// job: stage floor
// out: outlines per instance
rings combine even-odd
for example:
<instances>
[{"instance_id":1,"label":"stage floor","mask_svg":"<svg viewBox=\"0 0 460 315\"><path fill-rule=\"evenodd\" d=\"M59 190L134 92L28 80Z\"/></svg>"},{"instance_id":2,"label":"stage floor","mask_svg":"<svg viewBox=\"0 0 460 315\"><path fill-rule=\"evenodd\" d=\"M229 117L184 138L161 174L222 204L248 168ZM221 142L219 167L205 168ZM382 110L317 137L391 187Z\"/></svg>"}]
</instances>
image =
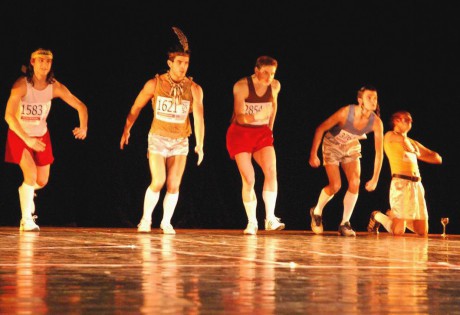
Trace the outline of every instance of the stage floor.
<instances>
[{"instance_id":1,"label":"stage floor","mask_svg":"<svg viewBox=\"0 0 460 315\"><path fill-rule=\"evenodd\" d=\"M257 236L245 236L238 230L176 229L177 235L163 235L157 228L148 234L141 234L132 228L79 228L41 227L41 231L20 233L16 227L0 227L0 314L247 314L460 314L460 235L449 235L445 238L435 234L423 239L410 233L400 238L381 232L378 236L361 232L355 237L342 237L333 232L315 236L311 231L293 231L259 232Z\"/></svg>"}]
</instances>

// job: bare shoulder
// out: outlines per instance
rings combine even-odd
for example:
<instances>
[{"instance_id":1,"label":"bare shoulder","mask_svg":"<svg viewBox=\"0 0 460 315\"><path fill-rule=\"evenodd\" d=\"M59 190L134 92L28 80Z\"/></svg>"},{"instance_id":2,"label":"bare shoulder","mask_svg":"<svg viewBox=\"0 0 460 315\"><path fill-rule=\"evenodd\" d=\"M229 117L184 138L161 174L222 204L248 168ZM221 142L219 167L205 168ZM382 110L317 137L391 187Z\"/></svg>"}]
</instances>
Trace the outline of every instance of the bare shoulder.
<instances>
[{"instance_id":1,"label":"bare shoulder","mask_svg":"<svg viewBox=\"0 0 460 315\"><path fill-rule=\"evenodd\" d=\"M234 84L233 88L233 92L236 93L248 93L249 90L248 85L247 78L245 77L240 79Z\"/></svg>"}]
</instances>

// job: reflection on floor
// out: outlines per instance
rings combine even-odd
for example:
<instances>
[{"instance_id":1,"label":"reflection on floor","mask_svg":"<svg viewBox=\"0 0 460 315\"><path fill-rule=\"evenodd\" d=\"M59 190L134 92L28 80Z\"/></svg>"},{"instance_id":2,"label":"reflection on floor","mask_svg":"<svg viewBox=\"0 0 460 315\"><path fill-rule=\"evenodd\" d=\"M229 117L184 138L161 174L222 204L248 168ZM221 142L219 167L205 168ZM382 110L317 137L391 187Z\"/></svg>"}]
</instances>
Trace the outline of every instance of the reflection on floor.
<instances>
[{"instance_id":1,"label":"reflection on floor","mask_svg":"<svg viewBox=\"0 0 460 315\"><path fill-rule=\"evenodd\" d=\"M460 235L419 237L409 234L403 237L396 237L383 233L376 235L360 233L355 237L342 237L330 232L323 235L315 235L308 231L259 231L257 236L244 236L241 230L177 230L177 235L163 235L157 229L148 234L137 233L136 229L116 228L65 228L45 227L38 233L30 232L20 233L16 227L0 227L0 314L253 314L460 314Z\"/></svg>"}]
</instances>

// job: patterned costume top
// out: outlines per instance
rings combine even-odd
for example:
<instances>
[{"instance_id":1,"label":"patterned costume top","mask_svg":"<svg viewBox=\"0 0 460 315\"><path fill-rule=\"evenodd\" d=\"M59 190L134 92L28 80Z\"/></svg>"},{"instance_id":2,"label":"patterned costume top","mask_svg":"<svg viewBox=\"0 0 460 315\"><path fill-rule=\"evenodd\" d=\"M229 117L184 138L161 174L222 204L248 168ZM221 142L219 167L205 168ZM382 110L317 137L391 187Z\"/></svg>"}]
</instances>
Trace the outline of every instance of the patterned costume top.
<instances>
[{"instance_id":1,"label":"patterned costume top","mask_svg":"<svg viewBox=\"0 0 460 315\"><path fill-rule=\"evenodd\" d=\"M188 137L192 133L189 115L192 111L193 96L191 91L192 79L191 77L184 81L183 86L183 93L181 98L181 102L176 104L173 100L169 90L164 90L164 85L169 83L165 75L161 75L156 75L157 82L154 95L152 99L152 106L154 114L154 118L152 121L150 132L158 135L175 139Z\"/></svg>"}]
</instances>

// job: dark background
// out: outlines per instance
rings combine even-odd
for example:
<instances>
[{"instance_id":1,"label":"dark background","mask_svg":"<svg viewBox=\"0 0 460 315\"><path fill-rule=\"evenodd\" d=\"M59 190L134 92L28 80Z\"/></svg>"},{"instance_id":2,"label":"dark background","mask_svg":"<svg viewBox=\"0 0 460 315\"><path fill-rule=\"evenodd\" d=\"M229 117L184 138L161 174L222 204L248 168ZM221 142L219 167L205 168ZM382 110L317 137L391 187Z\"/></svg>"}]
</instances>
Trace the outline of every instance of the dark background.
<instances>
[{"instance_id":1,"label":"dark background","mask_svg":"<svg viewBox=\"0 0 460 315\"><path fill-rule=\"evenodd\" d=\"M276 213L286 224L287 230L309 229L309 208L315 204L320 191L327 181L324 168L313 169L308 164L310 146L315 127L340 107L356 101L356 91L365 83L378 87L382 118L388 131L390 114L404 108L412 113L414 124L409 135L443 156L443 165L420 164L430 216L430 233L441 233L440 217L451 217L447 232L459 234L458 167L457 114L460 101L458 85L459 65L458 10L441 1L307 1L297 4L286 1L121 1L3 1L0 6L0 103L5 106L13 83L20 74L20 66L28 62L31 52L39 47L50 48L55 55L53 67L56 77L87 105L89 112L88 138L83 142L73 139L72 130L78 123L77 112L56 98L48 119L55 157L48 186L39 192L36 201L39 226L135 227L141 217L144 192L151 180L146 157L147 135L152 117L151 106L146 106L133 128L129 145L121 152L119 143L127 114L137 94L148 79L166 70L166 50L176 39L170 26L179 26L188 37L192 51L191 64L188 73L204 90L206 132L204 161L198 168L193 150L194 134L178 203L172 222L176 228L216 228L243 229L247 223L241 197L241 180L234 161L229 159L225 145L225 135L232 112L232 86L239 78L252 74L256 57L264 54L274 56L280 62L276 76L282 86L274 132L278 170L279 190ZM351 222L356 231L365 231L371 210L388 210L389 166L386 156L376 192L369 193L363 187L372 174L374 157L373 138L372 133L363 143L361 187L360 194ZM0 166L0 226L18 226L20 217L17 189L21 184L22 175L18 166L2 162ZM336 230L342 216L342 199L347 187L344 179L342 189L324 210L325 230ZM262 174L257 167L258 218L261 226L264 218L262 195ZM3 121L0 126L0 156L4 157L4 146L8 125ZM154 212L153 225L158 227L162 216L162 197Z\"/></svg>"}]
</instances>

